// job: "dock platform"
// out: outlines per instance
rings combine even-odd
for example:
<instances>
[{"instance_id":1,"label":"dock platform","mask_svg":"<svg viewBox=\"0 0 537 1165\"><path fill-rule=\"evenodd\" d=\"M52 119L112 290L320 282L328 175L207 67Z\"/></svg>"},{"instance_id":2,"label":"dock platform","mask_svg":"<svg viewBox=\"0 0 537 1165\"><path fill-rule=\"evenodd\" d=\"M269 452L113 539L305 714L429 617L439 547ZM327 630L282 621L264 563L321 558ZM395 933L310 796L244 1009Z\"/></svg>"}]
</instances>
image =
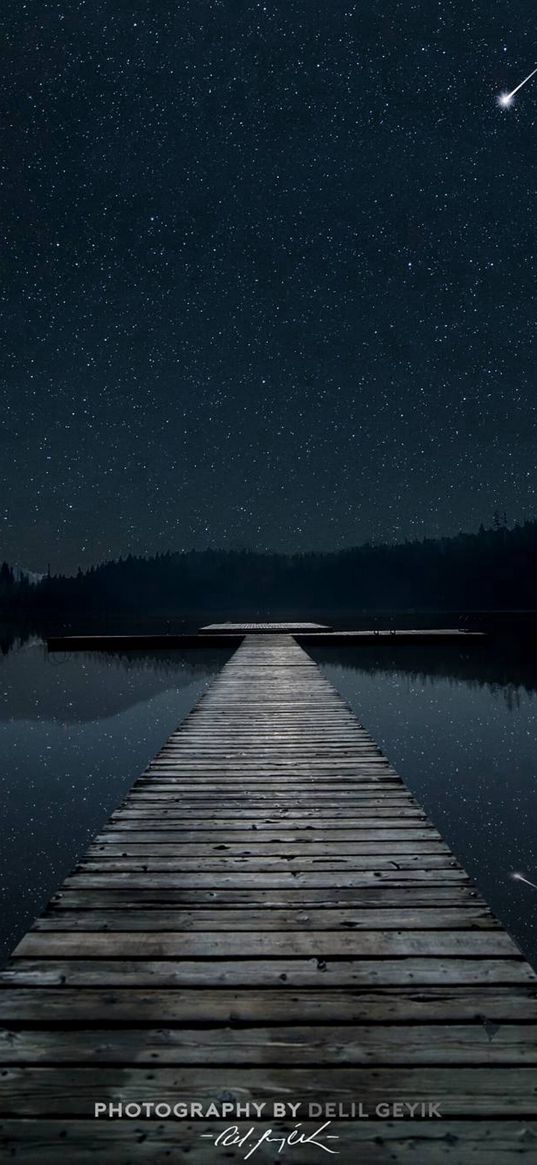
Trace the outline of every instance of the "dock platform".
<instances>
[{"instance_id":1,"label":"dock platform","mask_svg":"<svg viewBox=\"0 0 537 1165\"><path fill-rule=\"evenodd\" d=\"M254 623L250 622L242 623L224 622L226 623L216 623L205 626L200 629L202 633L239 634L253 633L258 634L267 634L284 633L291 634L328 632L332 629L328 625L311 622L282 622L278 623L270 622L262 622Z\"/></svg>"},{"instance_id":2,"label":"dock platform","mask_svg":"<svg viewBox=\"0 0 537 1165\"><path fill-rule=\"evenodd\" d=\"M0 1141L6 1160L28 1165L169 1165L175 1163L238 1165L250 1147L215 1145L214 1138L231 1125L287 1137L301 1120L301 1131L313 1135L326 1118L309 1114L334 1103L327 1144L341 1165L505 1165L537 1159L537 977L403 782L344 700L289 633L247 635L182 726L171 735L14 952L0 979ZM262 1117L220 1120L195 1114L184 1119L93 1118L94 1104L221 1104L265 1103ZM328 1151L298 1144L283 1150L265 1141L250 1159L257 1165L311 1165L327 1159ZM273 1101L300 1104L297 1115L271 1119Z\"/></svg>"},{"instance_id":3,"label":"dock platform","mask_svg":"<svg viewBox=\"0 0 537 1165\"><path fill-rule=\"evenodd\" d=\"M200 628L199 632L168 633L86 634L52 636L47 639L48 652L98 651L122 652L138 650L164 651L213 647L237 647L246 635L277 634L291 634L300 645L345 646L389 645L394 646L411 645L420 646L425 644L465 646L487 642L488 636L485 632L454 629L385 629L335 630L318 624L279 624L275 623L241 624L226 623L210 625Z\"/></svg>"}]
</instances>

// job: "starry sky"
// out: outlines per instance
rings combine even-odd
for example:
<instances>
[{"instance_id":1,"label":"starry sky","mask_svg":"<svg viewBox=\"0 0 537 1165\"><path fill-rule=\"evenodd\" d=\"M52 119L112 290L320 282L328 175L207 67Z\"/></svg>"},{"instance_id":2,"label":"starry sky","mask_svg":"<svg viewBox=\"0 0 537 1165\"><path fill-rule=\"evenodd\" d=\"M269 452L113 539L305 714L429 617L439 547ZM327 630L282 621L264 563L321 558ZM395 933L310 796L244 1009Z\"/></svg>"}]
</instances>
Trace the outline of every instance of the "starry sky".
<instances>
[{"instance_id":1,"label":"starry sky","mask_svg":"<svg viewBox=\"0 0 537 1165\"><path fill-rule=\"evenodd\" d=\"M294 550L337 548L361 542L448 534L490 523L497 507L511 523L536 515L536 382L537 77L506 111L495 103L498 92L512 88L537 65L534 5L528 0L378 0L374 4L344 0L21 0L2 13L0 93L0 425L0 556L33 569L71 570L119 554L209 546Z\"/></svg>"}]
</instances>

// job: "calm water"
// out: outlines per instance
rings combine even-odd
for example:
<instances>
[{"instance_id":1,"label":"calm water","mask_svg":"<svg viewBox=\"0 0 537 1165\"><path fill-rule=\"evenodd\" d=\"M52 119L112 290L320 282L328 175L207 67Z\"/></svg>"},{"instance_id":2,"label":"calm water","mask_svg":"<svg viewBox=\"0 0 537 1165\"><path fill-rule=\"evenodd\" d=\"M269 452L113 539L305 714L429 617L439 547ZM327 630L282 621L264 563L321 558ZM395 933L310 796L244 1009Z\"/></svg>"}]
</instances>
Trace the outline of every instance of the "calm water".
<instances>
[{"instance_id":1,"label":"calm water","mask_svg":"<svg viewBox=\"0 0 537 1165\"><path fill-rule=\"evenodd\" d=\"M464 654L452 648L379 648L374 652L367 649L323 649L313 655L387 755L496 913L533 963L537 966L537 890L512 879L512 873L518 870L537 883L537 667L491 649L473 648Z\"/></svg>"},{"instance_id":2,"label":"calm water","mask_svg":"<svg viewBox=\"0 0 537 1165\"><path fill-rule=\"evenodd\" d=\"M42 643L29 643L0 659L0 723L2 831L0 849L0 891L3 905L0 920L0 959L4 959L86 848L89 841L169 734L181 722L228 658L230 652L208 649L169 654L111 656L94 654L48 655Z\"/></svg>"},{"instance_id":3,"label":"calm water","mask_svg":"<svg viewBox=\"0 0 537 1165\"><path fill-rule=\"evenodd\" d=\"M510 878L516 869L537 881L537 671L532 662L495 650L379 647L375 649L319 649L314 656L380 744L526 954L537 964L537 891ZM30 641L0 659L2 790L3 821L0 854L0 886L3 902L0 926L0 952L6 955L84 851L91 838L168 735L185 716L229 656L227 652L208 649L180 653L113 656L91 654L48 656L41 643Z\"/></svg>"}]
</instances>

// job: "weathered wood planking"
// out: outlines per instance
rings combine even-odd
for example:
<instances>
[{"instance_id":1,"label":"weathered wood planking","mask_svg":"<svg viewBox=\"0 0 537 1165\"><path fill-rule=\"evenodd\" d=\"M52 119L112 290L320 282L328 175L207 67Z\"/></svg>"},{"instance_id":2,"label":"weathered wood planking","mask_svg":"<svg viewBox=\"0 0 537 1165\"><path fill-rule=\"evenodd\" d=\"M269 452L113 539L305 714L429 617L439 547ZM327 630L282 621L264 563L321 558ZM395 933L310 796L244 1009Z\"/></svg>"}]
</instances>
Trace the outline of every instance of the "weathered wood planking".
<instances>
[{"instance_id":1,"label":"weathered wood planking","mask_svg":"<svg viewBox=\"0 0 537 1165\"><path fill-rule=\"evenodd\" d=\"M186 987L197 988L215 986L240 987L283 987L287 989L316 987L320 981L334 988L380 986L433 986L437 987L520 984L535 984L534 974L527 964L508 955L466 958L450 955L415 957L407 955L375 958L307 957L294 955L292 950L288 957L265 958L237 955L223 956L213 963L213 958L153 958L141 956L135 959L87 958L20 958L4 972L4 983L14 986L60 986L65 985L91 987Z\"/></svg>"},{"instance_id":2,"label":"weathered wood planking","mask_svg":"<svg viewBox=\"0 0 537 1165\"><path fill-rule=\"evenodd\" d=\"M482 1024L492 1040L497 1026L507 1023L534 1025L537 1020L537 996L533 984L497 985L486 990L486 1015L483 1011L483 985L450 985L446 988L423 986L376 987L342 989L318 984L315 988L290 991L279 982L277 988L202 987L194 992L188 988L144 988L121 985L110 991L108 987L21 987L0 991L0 1017L12 1032L37 1025L42 1031L44 1013L49 1030L67 1030L73 1027L131 1025L159 1027L163 1024L184 1027L200 1026L249 1027L257 1023L286 1029L286 1025L363 1024L380 1026L399 1023L410 1035L415 1023L431 1023L441 1034L440 1024Z\"/></svg>"},{"instance_id":3,"label":"weathered wood planking","mask_svg":"<svg viewBox=\"0 0 537 1165\"><path fill-rule=\"evenodd\" d=\"M365 930L369 931L398 929L411 924L418 930L450 930L457 933L468 928L496 929L499 925L485 906L471 905L415 908L412 912L408 907L317 909L269 909L265 908L217 909L145 909L139 905L136 909L106 908L106 898L101 906L82 908L61 908L37 920L28 938L44 931L92 932L155 931L164 932L221 931L232 932L243 931L274 930L279 932L305 930L320 931Z\"/></svg>"},{"instance_id":4,"label":"weathered wood planking","mask_svg":"<svg viewBox=\"0 0 537 1165\"><path fill-rule=\"evenodd\" d=\"M537 1064L537 1049L532 1029L524 1025L502 1024L492 1041L484 1025L415 1025L411 1028L398 1025L287 1026L284 1033L277 1027L210 1028L160 1028L149 1031L141 1041L139 1029L93 1029L73 1032L62 1030L3 1032L0 1036L0 1065L53 1064L118 1064L128 1058L133 1065L206 1065L209 1059L212 1063L231 1064L317 1065L323 1067L326 1061L342 1064L442 1065L455 1054L461 1064L473 1064L476 1059L487 1064Z\"/></svg>"},{"instance_id":5,"label":"weathered wood planking","mask_svg":"<svg viewBox=\"0 0 537 1165\"><path fill-rule=\"evenodd\" d=\"M233 633L284 633L289 634L303 632L329 631L328 625L311 622L304 622L254 623L250 622L240 623L225 622L206 625L199 630L204 633L216 632Z\"/></svg>"},{"instance_id":6,"label":"weathered wood planking","mask_svg":"<svg viewBox=\"0 0 537 1165\"><path fill-rule=\"evenodd\" d=\"M108 1165L154 1165L176 1159L200 1164L229 1161L230 1149L216 1148L200 1134L223 1129L219 1122L91 1122L94 1100L216 1100L224 1094L240 1099L359 1100L371 1111L367 1119L335 1122L340 1162L372 1165L498 1163L535 1159L537 1140L537 978L386 759L318 668L283 628L280 634L248 635L180 729L166 742L19 946L0 978L1 1149L20 1165L53 1165L62 1155L75 1165L102 1160ZM440 1101L444 1119L398 1122L378 1117L376 1103ZM295 1146L288 1161L311 1165L311 1150ZM253 1159L273 1163L274 1147L264 1146Z\"/></svg>"},{"instance_id":7,"label":"weathered wood planking","mask_svg":"<svg viewBox=\"0 0 537 1165\"><path fill-rule=\"evenodd\" d=\"M223 1097L240 1102L292 1097L307 1111L307 1103L326 1104L328 1094L348 1102L351 1097L358 1097L371 1114L379 1103L393 1103L394 1097L407 1104L437 1104L442 1097L447 1119L482 1116L484 1110L502 1118L511 1117L525 1121L535 1102L535 1067L523 1062L508 1065L483 1063L472 1067L459 1063L456 1068L431 1065L395 1065L376 1067L329 1065L323 1056L323 1069L315 1059L312 1067L280 1066L261 1062L261 1066L228 1063L225 1068L214 1066L208 1052L210 1066L139 1066L129 1057L129 1066L101 1064L53 1065L31 1064L2 1067L1 1074L6 1116L22 1115L32 1118L46 1110L49 1117L84 1118L92 1109L96 1098L111 1097L128 1105L143 1100L159 1103L165 1098L192 1104L200 1101L221 1103ZM141 1036L141 1044L148 1038L145 1032ZM419 1136L419 1126L413 1134Z\"/></svg>"},{"instance_id":8,"label":"weathered wood planking","mask_svg":"<svg viewBox=\"0 0 537 1165\"><path fill-rule=\"evenodd\" d=\"M168 1165L172 1162L188 1161L189 1165L227 1165L243 1158L230 1157L230 1149L215 1148L203 1135L220 1135L227 1127L224 1122L186 1121L178 1125L161 1121L148 1122L132 1121L105 1123L83 1120L50 1120L46 1122L28 1119L23 1122L22 1138L16 1121L6 1120L0 1128L0 1147L3 1140L10 1157L23 1165L58 1165L57 1145L62 1146L64 1160L82 1165L109 1165ZM356 1122L337 1120L331 1126L338 1139L338 1160L346 1165L391 1165L405 1162L414 1165L444 1165L448 1161L461 1165L516 1165L521 1159L530 1163L534 1154L533 1130L525 1121L499 1120L489 1127L476 1120L420 1120L417 1130L415 1121L401 1120L380 1123L367 1119ZM311 1145L295 1144L287 1155L275 1157L275 1145L264 1140L250 1159L261 1165L273 1165L280 1160L286 1165L312 1165L320 1160L319 1156L312 1157ZM287 1136L296 1126L291 1122L277 1120L272 1122L260 1121L255 1128L259 1138L271 1130L273 1136ZM305 1121L301 1127L309 1136L316 1131L319 1122ZM21 1151L21 1140L24 1146L24 1157Z\"/></svg>"}]
</instances>

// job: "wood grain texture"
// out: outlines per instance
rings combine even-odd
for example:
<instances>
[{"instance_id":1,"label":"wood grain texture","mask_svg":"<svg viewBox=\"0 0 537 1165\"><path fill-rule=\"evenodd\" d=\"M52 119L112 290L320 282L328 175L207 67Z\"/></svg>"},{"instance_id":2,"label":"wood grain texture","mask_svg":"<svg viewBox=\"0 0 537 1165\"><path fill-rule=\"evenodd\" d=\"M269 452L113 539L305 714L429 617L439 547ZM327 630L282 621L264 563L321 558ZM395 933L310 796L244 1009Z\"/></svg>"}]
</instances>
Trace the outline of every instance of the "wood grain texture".
<instances>
[{"instance_id":1,"label":"wood grain texture","mask_svg":"<svg viewBox=\"0 0 537 1165\"><path fill-rule=\"evenodd\" d=\"M399 1024L409 1031L416 1022L483 1023L492 1036L500 1023L535 1024L537 1020L537 992L532 984L500 986L481 982L476 986L449 985L444 987L413 986L350 988L330 988L319 977L315 988L295 989L280 983L277 988L229 988L225 987L137 988L121 985L112 989L103 987L5 987L0 992L0 1020L11 1028L43 1024L45 1014L48 1030L65 1029L75 1023L105 1026L117 1024L159 1027L164 1023L179 1026L201 1026L269 1024L281 1028L291 1024L345 1024L364 1023L370 1025Z\"/></svg>"},{"instance_id":2,"label":"wood grain texture","mask_svg":"<svg viewBox=\"0 0 537 1165\"><path fill-rule=\"evenodd\" d=\"M8 1161L14 1160L19 1165L57 1165L60 1158L72 1165L169 1165L171 1161L193 1165L230 1165L229 1147L213 1145L203 1134L215 1137L227 1127L223 1122L174 1122L152 1121L100 1122L85 1120L6 1120L0 1124L0 1146ZM499 1120L490 1125L482 1121L420 1120L417 1129L415 1121L365 1119L354 1121L334 1121L332 1125L339 1161L346 1165L410 1165L500 1165L534 1163L537 1138L537 1123L521 1119ZM270 1123L262 1120L256 1127L260 1137L272 1129L274 1135L287 1136L295 1126L292 1122L276 1120ZM264 1141L251 1159L261 1165L274 1165L276 1145ZM312 1165L311 1145L294 1145L288 1161L301 1165ZM318 1122L305 1121L302 1126L309 1136L318 1129ZM247 1122L240 1122L239 1127L244 1136L249 1127Z\"/></svg>"},{"instance_id":3,"label":"wood grain texture","mask_svg":"<svg viewBox=\"0 0 537 1165\"><path fill-rule=\"evenodd\" d=\"M0 979L0 1152L23 1165L55 1165L64 1158L74 1165L161 1165L175 1159L197 1165L231 1159L200 1133L222 1131L219 1121L92 1122L92 1105L100 1096L110 1101L236 1099L335 1102L356 1098L366 1104L425 1101L441 1102L442 1121L337 1120L341 1165L413 1162L417 1165L496 1165L535 1158L537 1142L537 976L492 914L440 835L349 707L290 634L244 630L242 643L198 704L147 767L15 951ZM288 1162L311 1165L310 1150L294 1148ZM260 1149L254 1160L273 1165L274 1147Z\"/></svg>"},{"instance_id":4,"label":"wood grain texture","mask_svg":"<svg viewBox=\"0 0 537 1165\"><path fill-rule=\"evenodd\" d=\"M165 1028L140 1029L74 1028L55 1032L0 1029L0 1064L17 1065L91 1064L176 1065L237 1064L322 1067L327 1063L346 1065L444 1065L446 1061L455 1064L518 1064L537 1065L537 1044L533 1030L526 1025L502 1024L491 1039L483 1022L464 1026L452 1024L401 1026L329 1025L273 1027Z\"/></svg>"},{"instance_id":5,"label":"wood grain texture","mask_svg":"<svg viewBox=\"0 0 537 1165\"><path fill-rule=\"evenodd\" d=\"M6 1115L85 1118L98 1098L112 1098L125 1104L173 1098L173 1102L222 1102L222 1077L227 1079L225 1097L243 1103L248 1100L272 1100L277 1096L291 1097L301 1105L327 1103L327 1084L319 1068L266 1066L193 1067L129 1066L11 1066L2 1068L2 1092ZM330 1068L330 1095L348 1101L357 1096L370 1112L382 1103L438 1103L441 1098L444 1115L449 1118L464 1117L487 1118L493 1111L497 1117L528 1117L535 1105L535 1067L486 1065L471 1067L459 1064L447 1067L427 1066L353 1067L332 1064Z\"/></svg>"},{"instance_id":6,"label":"wood grain texture","mask_svg":"<svg viewBox=\"0 0 537 1165\"><path fill-rule=\"evenodd\" d=\"M163 932L224 931L228 933L266 931L345 931L364 930L368 932L395 930L449 930L458 935L461 930L498 929L499 925L485 906L457 906L402 908L318 908L286 910L277 908L254 909L246 907L239 909L219 908L171 909L155 906L151 909L136 903L122 909L106 908L106 895L103 908L71 909L56 909L37 920L28 938L44 932L66 931L71 933L86 932L158 931Z\"/></svg>"}]
</instances>

